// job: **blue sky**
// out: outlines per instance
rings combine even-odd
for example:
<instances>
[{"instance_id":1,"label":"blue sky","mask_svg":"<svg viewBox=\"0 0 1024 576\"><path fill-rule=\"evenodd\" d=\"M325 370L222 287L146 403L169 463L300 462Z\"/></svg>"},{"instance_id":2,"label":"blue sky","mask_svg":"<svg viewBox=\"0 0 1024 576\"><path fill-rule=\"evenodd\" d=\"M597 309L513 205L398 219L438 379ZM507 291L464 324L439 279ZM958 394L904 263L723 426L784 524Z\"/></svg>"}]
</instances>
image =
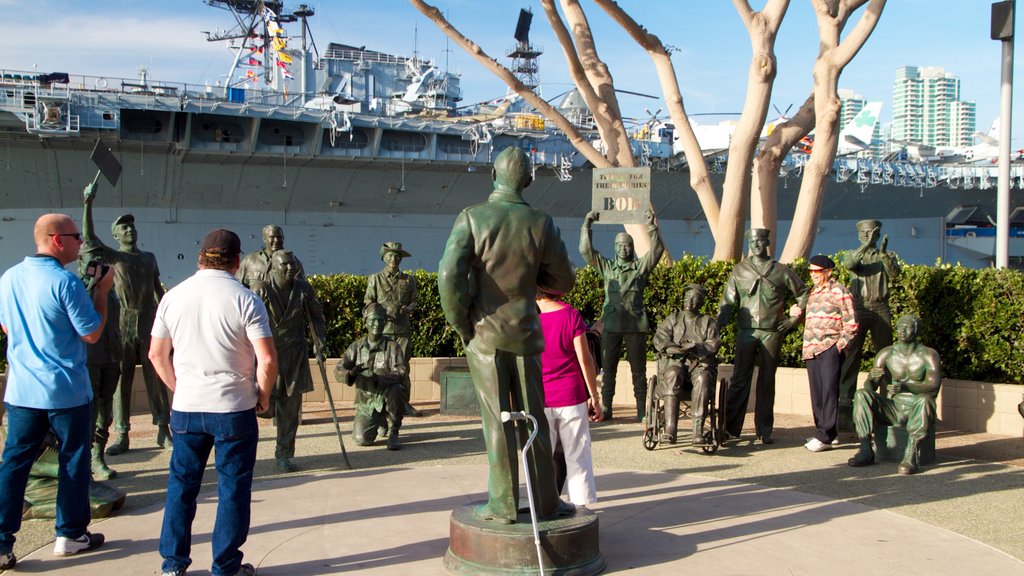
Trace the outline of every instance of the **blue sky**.
<instances>
[{"instance_id":1,"label":"blue sky","mask_svg":"<svg viewBox=\"0 0 1024 576\"><path fill-rule=\"evenodd\" d=\"M201 31L229 27L233 22L228 12L209 7L201 0L94 0L87 2L64 0L0 0L7 38L0 49L0 68L18 70L59 71L112 78L136 76L139 65L148 66L151 79L173 82L201 83L223 77L231 61L225 45L208 43ZM961 78L961 98L977 102L978 128L984 132L998 115L1001 43L989 39L990 0L890 0L872 37L842 75L839 86L884 103L882 121L889 121L894 70L904 65L939 66ZM687 109L690 114L739 112L745 93L751 45L731 2L727 0L620 0L620 4L638 21L678 50L673 57ZM397 54L411 54L414 49L461 73L465 103L489 100L505 94L505 87L454 44L447 52L444 35L405 0L306 1L318 12L311 22L314 41L322 50L331 40ZM433 3L446 12L450 20L500 62L509 62L504 53L515 44L512 36L520 7L532 7L535 15L531 39L546 50L540 61L543 96L549 99L569 89L563 58L538 1L438 0ZM794 112L811 92L811 68L818 49L816 25L809 0L793 0L776 44L779 72L771 102L783 111L792 103ZM618 88L659 96L660 92L649 57L595 5L584 0L598 43L599 54L607 61ZM1024 57L1016 50L1013 147L1024 149ZM640 117L663 107L659 101L623 94L621 103L625 114ZM721 118L697 118L710 124ZM751 0L756 10L765 2ZM292 10L299 2L287 2Z\"/></svg>"}]
</instances>

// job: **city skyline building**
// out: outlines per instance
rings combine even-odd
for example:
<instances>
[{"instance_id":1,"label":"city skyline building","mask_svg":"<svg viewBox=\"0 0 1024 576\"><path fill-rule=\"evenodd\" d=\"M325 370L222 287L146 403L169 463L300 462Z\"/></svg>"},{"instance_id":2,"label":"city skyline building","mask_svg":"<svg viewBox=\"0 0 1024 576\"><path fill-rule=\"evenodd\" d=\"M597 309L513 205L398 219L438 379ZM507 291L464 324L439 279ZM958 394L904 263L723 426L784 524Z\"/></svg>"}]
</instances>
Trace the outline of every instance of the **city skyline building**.
<instances>
[{"instance_id":1,"label":"city skyline building","mask_svg":"<svg viewBox=\"0 0 1024 576\"><path fill-rule=\"evenodd\" d=\"M976 102L960 100L960 81L958 77L940 67L927 67L905 66L897 68L893 85L891 139L902 144L912 143L933 146L972 146L976 125Z\"/></svg>"}]
</instances>

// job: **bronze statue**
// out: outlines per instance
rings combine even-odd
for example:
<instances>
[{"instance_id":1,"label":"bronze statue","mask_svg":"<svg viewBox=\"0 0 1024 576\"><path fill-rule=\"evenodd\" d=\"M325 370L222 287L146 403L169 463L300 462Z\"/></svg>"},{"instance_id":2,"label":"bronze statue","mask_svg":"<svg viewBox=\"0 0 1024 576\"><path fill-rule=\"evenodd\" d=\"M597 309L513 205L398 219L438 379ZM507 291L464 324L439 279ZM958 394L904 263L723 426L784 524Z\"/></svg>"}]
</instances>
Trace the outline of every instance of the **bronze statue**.
<instances>
[{"instance_id":1,"label":"bronze statue","mask_svg":"<svg viewBox=\"0 0 1024 576\"><path fill-rule=\"evenodd\" d=\"M263 245L261 249L246 255L243 259L236 275L242 284L250 288L255 280L266 280L270 274L272 254L276 251L284 249L284 238L283 229L279 226L271 224L264 227L262 231ZM297 278L305 280L305 275L301 262L296 258L299 269Z\"/></svg>"},{"instance_id":2,"label":"bronze statue","mask_svg":"<svg viewBox=\"0 0 1024 576\"><path fill-rule=\"evenodd\" d=\"M524 411L537 418L537 436L528 454L530 481L538 516L551 517L571 513L572 507L561 502L556 488L547 418L544 414L544 398L540 357L544 344L535 298L538 288L559 295L569 292L575 281L575 273L557 229L549 215L526 204L521 191L532 182L532 162L522 149L509 147L498 155L492 173L495 188L485 203L465 208L457 217L439 265L438 282L441 304L446 318L465 344L468 363L481 409L483 432L490 467L487 504L477 507L476 516L504 524L515 523L518 509L519 464L517 454L528 436L525 426L516 434L516 421L502 422L499 413Z\"/></svg>"},{"instance_id":3,"label":"bronze statue","mask_svg":"<svg viewBox=\"0 0 1024 576\"><path fill-rule=\"evenodd\" d=\"M384 269L368 277L367 288L364 298L364 304L377 303L384 307L388 315L388 320L384 329L384 334L397 342L402 349L406 364L407 375L409 370L408 364L412 357L411 323L410 318L418 303L418 290L414 276L400 270L399 266L403 258L412 255L404 250L400 242L385 242L380 249L380 257L385 263ZM409 404L411 385L407 377L404 386L404 411L407 416L420 416L421 412Z\"/></svg>"},{"instance_id":4,"label":"bronze statue","mask_svg":"<svg viewBox=\"0 0 1024 576\"><path fill-rule=\"evenodd\" d=\"M801 309L805 308L808 290L805 284L789 267L774 260L769 255L769 230L754 228L747 233L750 255L735 265L723 291L717 322L720 333L736 312L736 351L734 371L727 397L727 415L726 430L730 437L738 437L742 430L748 403L755 359L759 361L755 403L755 425L757 437L765 444L771 444L774 420L775 375L783 338L797 324L799 318L786 317L786 301L796 298Z\"/></svg>"},{"instance_id":5,"label":"bronze statue","mask_svg":"<svg viewBox=\"0 0 1024 576\"><path fill-rule=\"evenodd\" d=\"M401 448L399 433L404 415L403 392L407 363L397 342L382 333L389 316L382 305L371 303L365 307L363 314L368 334L349 345L335 370L335 378L337 382L356 387L356 412L353 424L353 438L356 444L362 446L371 445L377 437L379 427L387 430L387 450L397 450Z\"/></svg>"},{"instance_id":6,"label":"bronze statue","mask_svg":"<svg viewBox=\"0 0 1024 576\"><path fill-rule=\"evenodd\" d=\"M306 329L314 330L321 343L326 340L325 328L326 324L322 308L311 285L305 280L298 278L299 264L291 252L279 250L272 253L270 274L267 279L254 281L251 288L263 301L267 309L278 359L278 376L271 394L270 407L277 429L275 456L277 467L287 472L293 472L299 469L291 460L294 456L296 435L300 419L303 394L313 390L306 339Z\"/></svg>"},{"instance_id":7,"label":"bronze statue","mask_svg":"<svg viewBox=\"0 0 1024 576\"><path fill-rule=\"evenodd\" d=\"M643 419L646 403L646 336L650 328L643 299L643 292L650 274L660 259L664 250L652 211L646 213L651 250L641 258L636 257L631 236L623 232L615 236L615 260L607 259L593 249L591 227L593 222L599 219L599 211L591 211L586 216L581 230L580 253L586 262L597 270L604 282L605 296L601 321L605 327L602 336L602 396L605 419L612 419L612 401L616 385L616 373L624 342L631 371L638 418Z\"/></svg>"},{"instance_id":8,"label":"bronze statue","mask_svg":"<svg viewBox=\"0 0 1024 576\"><path fill-rule=\"evenodd\" d=\"M846 254L842 262L850 274L850 288L858 324L857 336L849 345L843 364L840 382L839 401L842 406L851 406L861 362L863 346L869 331L876 351L892 344L891 312L889 306L889 282L900 276L900 267L896 254L887 250L888 236L881 237L881 246L877 247L881 226L879 220L860 220L856 225L861 244L857 249Z\"/></svg>"},{"instance_id":9,"label":"bronze statue","mask_svg":"<svg viewBox=\"0 0 1024 576\"><path fill-rule=\"evenodd\" d=\"M909 437L903 458L898 467L899 474L907 475L916 472L919 464L919 445L933 428L936 416L936 400L941 384L941 366L937 351L918 343L919 319L912 315L904 315L896 324L897 342L879 351L864 387L855 392L853 406L853 418L860 446L856 455L847 462L851 466L858 467L874 463L875 455L871 445L872 435L878 428L886 425L904 427Z\"/></svg>"},{"instance_id":10,"label":"bronze statue","mask_svg":"<svg viewBox=\"0 0 1024 576\"><path fill-rule=\"evenodd\" d=\"M96 186L93 182L86 187L84 195L83 236L87 242L82 251L84 260L98 258L109 264L115 272L115 291L120 304L120 327L122 346L121 377L113 403L113 418L117 435L114 442L107 448L106 455L121 454L129 449L129 437L132 388L136 364L141 364L153 423L158 426L157 446L168 447L170 408L167 389L157 375L148 356L151 331L158 303L164 293L155 256L150 252L139 250L137 246L137 232L133 215L125 214L114 220L111 228L113 236L118 243L117 249L106 246L95 233L92 214L92 206L96 196Z\"/></svg>"},{"instance_id":11,"label":"bronze statue","mask_svg":"<svg viewBox=\"0 0 1024 576\"><path fill-rule=\"evenodd\" d=\"M31 467L25 491L22 518L26 520L53 519L57 518L58 479L60 472L59 454L56 447L57 441L51 432L41 446L39 455ZM92 519L105 518L123 507L127 495L124 490L103 483L91 482L89 488L89 506Z\"/></svg>"},{"instance_id":12,"label":"bronze statue","mask_svg":"<svg viewBox=\"0 0 1024 576\"><path fill-rule=\"evenodd\" d=\"M120 333L120 305L114 291L109 291L108 295L107 312L107 321L97 343L86 344L87 354L87 367L93 392L93 411L94 423L92 439L92 458L91 465L93 478L101 481L115 478L118 474L105 463L104 451L109 439L111 425L113 421L113 401L121 373L121 365L123 350ZM80 259L80 271L85 281L91 277L86 274L87 261Z\"/></svg>"},{"instance_id":13,"label":"bronze statue","mask_svg":"<svg viewBox=\"0 0 1024 576\"><path fill-rule=\"evenodd\" d=\"M675 445L680 397L687 385L691 386L692 446L705 446L704 427L707 416L706 407L718 373L718 359L716 354L721 344L715 317L699 313L708 293L702 285L691 284L684 289L683 308L673 312L658 325L653 340L654 349L659 353L658 366L659 377L655 395L664 400L665 428L660 441Z\"/></svg>"}]
</instances>

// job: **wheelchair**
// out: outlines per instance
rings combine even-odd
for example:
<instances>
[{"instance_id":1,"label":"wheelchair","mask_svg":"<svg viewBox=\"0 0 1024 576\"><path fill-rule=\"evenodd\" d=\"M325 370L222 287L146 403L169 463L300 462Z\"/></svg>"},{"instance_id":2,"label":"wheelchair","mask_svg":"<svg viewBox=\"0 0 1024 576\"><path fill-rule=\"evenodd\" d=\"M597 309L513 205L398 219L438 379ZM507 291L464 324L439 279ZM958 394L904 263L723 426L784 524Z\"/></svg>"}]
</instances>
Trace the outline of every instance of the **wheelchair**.
<instances>
[{"instance_id":1,"label":"wheelchair","mask_svg":"<svg viewBox=\"0 0 1024 576\"><path fill-rule=\"evenodd\" d=\"M726 414L726 396L728 388L728 380L722 377L718 383L717 390L710 390L706 401L705 412L708 419L704 434L705 445L700 447L703 453L710 455L715 453L724 442L727 435L725 430ZM646 411L646 416L644 424L643 445L646 450L653 451L658 445L666 427L665 405L662 399L656 395L658 376L652 376L648 381ZM681 396L679 405L680 417L690 417L690 400ZM686 388L682 392L687 396L692 395L692 384L688 380Z\"/></svg>"}]
</instances>

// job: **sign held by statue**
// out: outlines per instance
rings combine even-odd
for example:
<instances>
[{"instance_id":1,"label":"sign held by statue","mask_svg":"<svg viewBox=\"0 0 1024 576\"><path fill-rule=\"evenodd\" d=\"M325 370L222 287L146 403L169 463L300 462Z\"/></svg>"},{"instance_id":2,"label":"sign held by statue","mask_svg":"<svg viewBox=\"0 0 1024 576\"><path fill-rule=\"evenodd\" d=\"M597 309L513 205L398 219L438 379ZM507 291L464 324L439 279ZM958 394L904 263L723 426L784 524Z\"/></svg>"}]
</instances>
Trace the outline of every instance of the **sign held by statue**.
<instances>
[{"instance_id":1,"label":"sign held by statue","mask_svg":"<svg viewBox=\"0 0 1024 576\"><path fill-rule=\"evenodd\" d=\"M651 177L650 167L624 168L597 168L593 169L592 194L592 210L600 212L600 224L642 224L646 222L644 214L650 207Z\"/></svg>"}]
</instances>

